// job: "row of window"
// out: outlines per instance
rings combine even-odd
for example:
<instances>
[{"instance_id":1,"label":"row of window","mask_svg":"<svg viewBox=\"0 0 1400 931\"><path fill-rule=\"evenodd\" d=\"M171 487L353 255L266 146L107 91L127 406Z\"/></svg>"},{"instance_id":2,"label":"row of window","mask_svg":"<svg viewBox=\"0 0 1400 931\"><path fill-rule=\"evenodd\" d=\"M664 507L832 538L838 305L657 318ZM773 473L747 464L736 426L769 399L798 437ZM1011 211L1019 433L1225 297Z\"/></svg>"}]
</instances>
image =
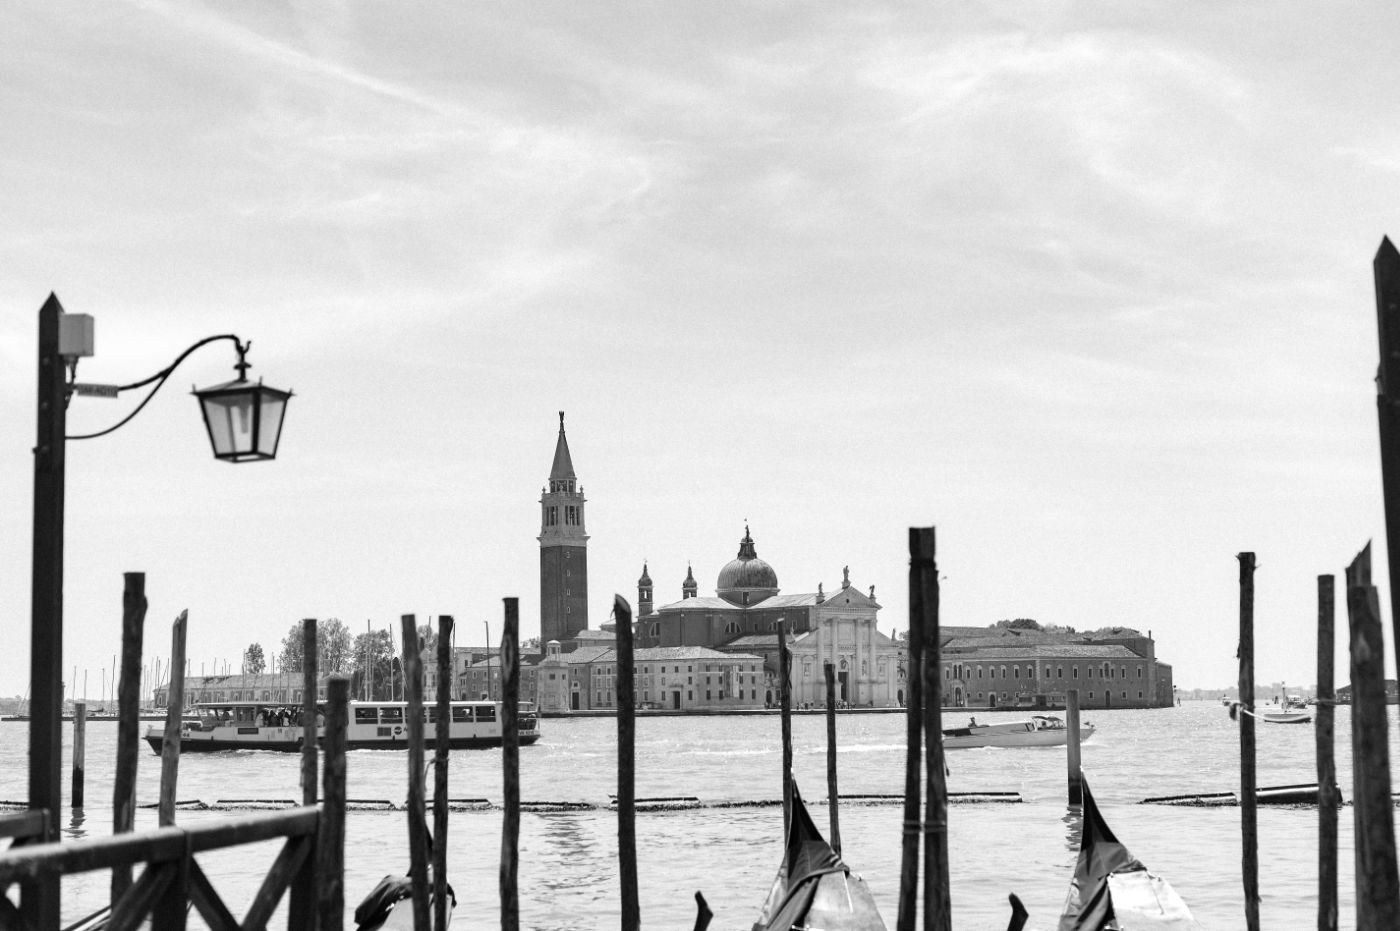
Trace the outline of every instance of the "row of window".
<instances>
[{"instance_id":1,"label":"row of window","mask_svg":"<svg viewBox=\"0 0 1400 931\"><path fill-rule=\"evenodd\" d=\"M1001 692L999 696L998 700L1005 703L1011 701L1011 695L1007 692ZM988 694L980 691L975 694L979 701L986 701ZM1091 690L1087 692L1087 700L1092 701L1095 697L1095 692ZM1121 691L1120 697L1125 700L1129 697L1127 691ZM1138 690L1137 697L1140 700L1144 699L1144 692ZM998 693L992 691L991 695L996 697ZM1106 692L1106 697L1112 693Z\"/></svg>"},{"instance_id":2,"label":"row of window","mask_svg":"<svg viewBox=\"0 0 1400 931\"><path fill-rule=\"evenodd\" d=\"M984 667L980 664L973 667L960 664L945 665L944 672L945 679L970 679L974 670L978 679L983 678ZM1021 669L1020 665L1012 665L1008 677L1008 666L1000 665L1001 678L1020 678ZM1115 668L1110 664L1103 664L1099 668L1099 678L1115 678ZM989 664L986 668L988 678L997 678L997 666ZM1129 678L1127 666L1119 666L1116 671L1116 677ZM1036 678L1036 667L1029 664L1026 668L1026 678ZM1055 678L1064 679L1064 666L1058 666L1055 670ZM1079 665L1071 666L1071 678L1079 679ZM1087 678L1095 678L1095 666L1086 666ZM1144 666L1135 667L1137 678L1144 678ZM1050 677L1050 667L1046 666L1046 677Z\"/></svg>"}]
</instances>

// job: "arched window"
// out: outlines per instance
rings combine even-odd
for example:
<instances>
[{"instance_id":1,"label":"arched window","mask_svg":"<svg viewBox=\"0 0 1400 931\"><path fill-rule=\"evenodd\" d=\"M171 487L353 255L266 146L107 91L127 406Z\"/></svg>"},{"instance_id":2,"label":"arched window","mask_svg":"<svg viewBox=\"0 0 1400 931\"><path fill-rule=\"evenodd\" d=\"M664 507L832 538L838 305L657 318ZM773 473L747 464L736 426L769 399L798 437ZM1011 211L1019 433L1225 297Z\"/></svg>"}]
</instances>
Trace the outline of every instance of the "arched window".
<instances>
[{"instance_id":1,"label":"arched window","mask_svg":"<svg viewBox=\"0 0 1400 931\"><path fill-rule=\"evenodd\" d=\"M1063 667L1059 666L1057 669L1057 678L1062 679L1064 678Z\"/></svg>"},{"instance_id":2,"label":"arched window","mask_svg":"<svg viewBox=\"0 0 1400 931\"><path fill-rule=\"evenodd\" d=\"M737 622L731 620L725 625L725 634L739 634L739 626Z\"/></svg>"},{"instance_id":3,"label":"arched window","mask_svg":"<svg viewBox=\"0 0 1400 931\"><path fill-rule=\"evenodd\" d=\"M659 637L659 623L655 622L650 625L650 636L655 637Z\"/></svg>"},{"instance_id":4,"label":"arched window","mask_svg":"<svg viewBox=\"0 0 1400 931\"><path fill-rule=\"evenodd\" d=\"M1020 675L1020 668L1018 664L1013 667L1013 677L1019 679Z\"/></svg>"}]
</instances>

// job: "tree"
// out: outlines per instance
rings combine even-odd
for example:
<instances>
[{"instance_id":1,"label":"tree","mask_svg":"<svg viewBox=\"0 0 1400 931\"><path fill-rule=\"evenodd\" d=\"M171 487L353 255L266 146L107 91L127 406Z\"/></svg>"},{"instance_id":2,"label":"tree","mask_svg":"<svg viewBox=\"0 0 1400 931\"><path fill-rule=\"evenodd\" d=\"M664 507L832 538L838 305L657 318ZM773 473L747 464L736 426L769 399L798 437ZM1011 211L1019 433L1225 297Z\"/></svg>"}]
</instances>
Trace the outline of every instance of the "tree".
<instances>
[{"instance_id":1,"label":"tree","mask_svg":"<svg viewBox=\"0 0 1400 931\"><path fill-rule=\"evenodd\" d=\"M346 625L337 618L317 620L317 674L338 673L348 671L352 657L352 637ZM287 636L283 638L277 660L283 672L302 671L302 623L295 623L289 630Z\"/></svg>"},{"instance_id":2,"label":"tree","mask_svg":"<svg viewBox=\"0 0 1400 931\"><path fill-rule=\"evenodd\" d=\"M263 649L260 643L254 642L244 651L243 660L243 673L256 675L263 673L266 668L266 663Z\"/></svg>"},{"instance_id":3,"label":"tree","mask_svg":"<svg viewBox=\"0 0 1400 931\"><path fill-rule=\"evenodd\" d=\"M395 700L402 688L401 664L393 649L388 630L373 630L355 637L353 647L351 692L357 696L369 695L368 700ZM366 680L371 688L366 690Z\"/></svg>"},{"instance_id":4,"label":"tree","mask_svg":"<svg viewBox=\"0 0 1400 931\"><path fill-rule=\"evenodd\" d=\"M1000 620L991 626L998 628L1006 628L1018 630L1029 630L1038 631L1042 630L1041 625L1033 619L1027 618L1019 618L1011 620Z\"/></svg>"}]
</instances>

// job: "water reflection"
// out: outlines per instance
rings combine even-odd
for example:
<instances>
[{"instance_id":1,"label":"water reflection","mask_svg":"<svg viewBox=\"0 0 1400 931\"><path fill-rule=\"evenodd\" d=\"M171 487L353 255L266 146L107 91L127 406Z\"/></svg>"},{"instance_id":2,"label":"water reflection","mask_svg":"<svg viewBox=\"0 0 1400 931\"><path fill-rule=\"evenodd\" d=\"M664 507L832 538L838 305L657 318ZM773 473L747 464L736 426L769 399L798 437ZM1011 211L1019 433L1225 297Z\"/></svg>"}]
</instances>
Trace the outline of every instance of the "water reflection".
<instances>
[{"instance_id":1,"label":"water reflection","mask_svg":"<svg viewBox=\"0 0 1400 931\"><path fill-rule=\"evenodd\" d=\"M1083 810L1081 805L1068 805L1061 820L1066 825L1065 837L1066 848L1072 853L1077 854L1082 843L1083 825Z\"/></svg>"},{"instance_id":2,"label":"water reflection","mask_svg":"<svg viewBox=\"0 0 1400 931\"><path fill-rule=\"evenodd\" d=\"M88 832L83 828L86 820L85 811L83 808L73 808L71 811L71 817L70 821L66 827L62 828L62 833L73 839L79 839L85 837Z\"/></svg>"}]
</instances>

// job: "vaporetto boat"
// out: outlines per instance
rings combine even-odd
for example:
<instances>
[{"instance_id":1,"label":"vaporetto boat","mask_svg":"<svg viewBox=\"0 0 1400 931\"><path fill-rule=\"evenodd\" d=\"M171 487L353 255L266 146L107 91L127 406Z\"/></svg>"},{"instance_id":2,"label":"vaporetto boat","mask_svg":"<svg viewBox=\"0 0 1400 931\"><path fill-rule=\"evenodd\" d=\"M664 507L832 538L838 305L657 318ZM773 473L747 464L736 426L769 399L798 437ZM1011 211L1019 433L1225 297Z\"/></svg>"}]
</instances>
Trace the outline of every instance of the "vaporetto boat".
<instances>
[{"instance_id":1,"label":"vaporetto boat","mask_svg":"<svg viewBox=\"0 0 1400 931\"><path fill-rule=\"evenodd\" d=\"M194 720L185 720L180 733L180 752L207 752L241 750L301 751L304 737L301 707L265 702L203 702L194 707ZM348 750L408 748L407 701L350 702L346 737ZM472 749L502 746L502 703L489 701L454 701L450 703L449 749ZM520 703L516 720L519 744L529 745L539 740L538 716L532 703ZM424 745L426 749L436 749L437 704L425 702ZM145 738L155 753L161 754L164 726L148 727ZM318 740L324 736L324 702L318 706Z\"/></svg>"},{"instance_id":2,"label":"vaporetto boat","mask_svg":"<svg viewBox=\"0 0 1400 931\"><path fill-rule=\"evenodd\" d=\"M1064 746L1068 743L1069 730L1062 719L1048 715L1032 715L1030 719L979 725L972 719L968 726L943 730L943 748L948 749L958 749L984 747L1019 747ZM1080 728L1080 740L1086 740L1094 734L1094 725L1082 724Z\"/></svg>"}]
</instances>

